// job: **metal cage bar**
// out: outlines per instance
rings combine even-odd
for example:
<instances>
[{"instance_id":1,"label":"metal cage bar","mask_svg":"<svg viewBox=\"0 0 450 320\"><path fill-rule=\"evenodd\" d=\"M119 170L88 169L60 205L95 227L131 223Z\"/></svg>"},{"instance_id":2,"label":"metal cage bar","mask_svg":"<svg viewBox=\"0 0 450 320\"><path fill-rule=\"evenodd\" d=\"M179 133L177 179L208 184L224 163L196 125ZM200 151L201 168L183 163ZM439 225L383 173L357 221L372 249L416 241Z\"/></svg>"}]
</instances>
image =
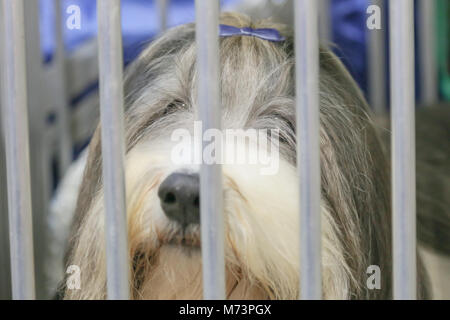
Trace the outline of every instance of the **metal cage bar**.
<instances>
[{"instance_id":1,"label":"metal cage bar","mask_svg":"<svg viewBox=\"0 0 450 320\"><path fill-rule=\"evenodd\" d=\"M387 112L387 103L386 68L386 37L385 8L385 0L371 0L371 5L375 5L380 8L381 30L376 29L372 30L367 29L368 43L367 57L368 59L368 75L369 101L375 113L382 114Z\"/></svg>"},{"instance_id":2,"label":"metal cage bar","mask_svg":"<svg viewBox=\"0 0 450 320\"><path fill-rule=\"evenodd\" d=\"M414 73L414 16L412 0L398 0L390 2L390 45L391 71L392 149L393 225L393 295L394 299L416 299L416 235L415 154L414 125L415 99L414 86L415 82Z\"/></svg>"},{"instance_id":3,"label":"metal cage bar","mask_svg":"<svg viewBox=\"0 0 450 320\"><path fill-rule=\"evenodd\" d=\"M129 299L130 294L129 287L130 274L129 269L129 256L127 240L127 230L124 164L125 160L123 86L123 61L120 0L98 0L97 5L99 33L98 31L99 53L101 124L103 171L104 195L106 214L106 222L107 278L107 289L108 299Z\"/></svg>"},{"instance_id":4,"label":"metal cage bar","mask_svg":"<svg viewBox=\"0 0 450 320\"><path fill-rule=\"evenodd\" d=\"M6 151L4 145L5 140L4 137L2 107L2 86L3 78L2 67L0 67L0 143L0 269L2 270L0 273L0 300L11 300L12 298L10 265L10 251L8 222L7 189L5 154ZM3 7L0 3L0 43L4 43L3 36ZM4 49L0 48L0 66L3 62L2 54Z\"/></svg>"},{"instance_id":5,"label":"metal cage bar","mask_svg":"<svg viewBox=\"0 0 450 320\"><path fill-rule=\"evenodd\" d=\"M2 74L3 100L2 105L6 155L8 194L10 246L12 291L14 299L35 299L35 291L32 222L30 175L28 118L27 103L26 65L24 21L24 0L5 0L1 2L3 41L9 45L3 45L2 60Z\"/></svg>"},{"instance_id":6,"label":"metal cage bar","mask_svg":"<svg viewBox=\"0 0 450 320\"><path fill-rule=\"evenodd\" d=\"M167 30L168 11L169 1L171 0L157 0L157 3L160 22L159 26L160 28L159 32L163 32Z\"/></svg>"},{"instance_id":7,"label":"metal cage bar","mask_svg":"<svg viewBox=\"0 0 450 320\"><path fill-rule=\"evenodd\" d=\"M319 30L319 38L324 45L328 45L332 42L333 36L332 24L331 13L331 0L318 0L318 8Z\"/></svg>"},{"instance_id":8,"label":"metal cage bar","mask_svg":"<svg viewBox=\"0 0 450 320\"><path fill-rule=\"evenodd\" d=\"M58 124L58 133L60 134L59 143L59 154L58 156L60 164L60 170L64 174L71 164L72 156L72 143L70 122L68 109L68 105L65 62L65 54L63 30L62 25L63 25L61 11L62 13L62 0L53 0L54 6L55 43L56 43L54 63L58 71L59 81L59 92L55 93L58 97L58 102L60 103L57 108L58 108L59 119Z\"/></svg>"},{"instance_id":9,"label":"metal cage bar","mask_svg":"<svg viewBox=\"0 0 450 320\"><path fill-rule=\"evenodd\" d=\"M320 184L319 129L319 57L317 0L297 0L295 4L295 37L296 71L296 99L297 121L297 166L299 175L300 197L300 298L305 299L321 299L322 294L321 275L321 234L320 201L321 193Z\"/></svg>"},{"instance_id":10,"label":"metal cage bar","mask_svg":"<svg viewBox=\"0 0 450 320\"><path fill-rule=\"evenodd\" d=\"M435 47L436 44L435 37L436 32L435 27L435 0L418 0L418 7L419 19L418 17L419 26L418 30L420 69L421 74L420 81L421 95L420 102L425 105L430 105L434 103L438 100L438 79L436 62Z\"/></svg>"},{"instance_id":11,"label":"metal cage bar","mask_svg":"<svg viewBox=\"0 0 450 320\"><path fill-rule=\"evenodd\" d=\"M48 133L50 133L49 128L46 123L44 114L52 110L54 100L50 83L52 79L47 78L46 68L43 63L41 46L39 1L24 1L26 60L27 94L29 123L29 144L32 204L33 222L34 256L36 298L49 297L46 292L45 255L47 241L46 237L41 237L48 231L45 219L49 211L52 185L52 176L50 162L51 156L50 149L51 145Z\"/></svg>"},{"instance_id":12,"label":"metal cage bar","mask_svg":"<svg viewBox=\"0 0 450 320\"><path fill-rule=\"evenodd\" d=\"M222 170L221 165L216 163L210 164L203 163L200 172L200 204L201 222L202 260L204 299L225 299L225 274L224 251L224 225L222 199ZM196 33L198 80L198 96L199 116L203 126L203 131L210 129L221 129L221 124L219 71L219 29L218 25L219 1L201 0L196 0Z\"/></svg>"}]
</instances>

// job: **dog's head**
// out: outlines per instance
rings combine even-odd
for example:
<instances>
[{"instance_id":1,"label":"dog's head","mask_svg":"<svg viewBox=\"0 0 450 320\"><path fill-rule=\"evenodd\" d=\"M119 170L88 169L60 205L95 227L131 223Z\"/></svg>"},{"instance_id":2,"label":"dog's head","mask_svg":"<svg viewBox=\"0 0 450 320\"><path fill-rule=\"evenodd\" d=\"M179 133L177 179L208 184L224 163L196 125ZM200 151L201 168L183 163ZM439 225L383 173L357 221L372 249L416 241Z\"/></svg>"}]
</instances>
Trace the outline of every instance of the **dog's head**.
<instances>
[{"instance_id":1,"label":"dog's head","mask_svg":"<svg viewBox=\"0 0 450 320\"><path fill-rule=\"evenodd\" d=\"M201 253L199 203L199 164L211 157L223 164L223 202L225 225L225 251L228 298L298 298L299 256L298 181L295 164L296 160L294 57L292 37L285 27L267 22L252 23L246 16L226 14L221 16L221 23L240 27L275 28L285 36L286 41L274 42L247 36L220 38L220 62L222 131L203 135L198 120L195 26L191 24L171 29L148 47L128 70L125 82L126 174L127 214L133 296L137 298L201 298ZM380 250L389 255L388 241L384 231L389 228L384 168L375 159L382 159L378 143L365 111L365 103L354 83L334 55L321 49L320 97L322 180L323 197L321 206L324 297L344 298L361 295L365 270L370 264L385 265L379 254ZM66 297L91 298L105 298L106 272L104 242L104 204L101 177L101 154L99 129L90 146L88 163L78 203L76 225L69 263L81 266L82 282L80 291L66 291ZM208 145L204 152L200 152L202 143Z\"/></svg>"}]
</instances>

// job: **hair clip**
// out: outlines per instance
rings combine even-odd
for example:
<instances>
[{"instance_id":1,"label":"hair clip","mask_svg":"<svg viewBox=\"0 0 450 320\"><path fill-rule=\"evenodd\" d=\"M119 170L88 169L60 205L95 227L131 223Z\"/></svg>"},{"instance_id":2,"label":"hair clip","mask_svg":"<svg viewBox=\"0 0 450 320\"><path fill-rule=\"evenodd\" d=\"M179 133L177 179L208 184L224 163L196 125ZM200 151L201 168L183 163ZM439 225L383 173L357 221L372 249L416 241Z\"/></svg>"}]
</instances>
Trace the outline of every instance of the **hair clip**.
<instances>
[{"instance_id":1,"label":"hair clip","mask_svg":"<svg viewBox=\"0 0 450 320\"><path fill-rule=\"evenodd\" d=\"M219 27L219 35L223 37L236 36L252 36L260 38L265 40L277 42L284 41L285 39L278 30L269 28L253 29L248 27L240 28L232 26L220 24Z\"/></svg>"}]
</instances>

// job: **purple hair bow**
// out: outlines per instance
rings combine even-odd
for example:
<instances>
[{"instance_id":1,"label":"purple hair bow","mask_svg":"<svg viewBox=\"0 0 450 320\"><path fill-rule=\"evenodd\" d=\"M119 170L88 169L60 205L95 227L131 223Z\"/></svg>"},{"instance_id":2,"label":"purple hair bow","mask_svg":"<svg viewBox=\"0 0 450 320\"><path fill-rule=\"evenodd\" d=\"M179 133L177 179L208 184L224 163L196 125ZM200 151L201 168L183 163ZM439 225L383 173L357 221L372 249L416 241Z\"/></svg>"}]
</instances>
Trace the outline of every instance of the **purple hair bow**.
<instances>
[{"instance_id":1,"label":"purple hair bow","mask_svg":"<svg viewBox=\"0 0 450 320\"><path fill-rule=\"evenodd\" d=\"M285 39L278 30L269 28L253 29L248 27L242 28L227 25L219 24L219 35L223 37L236 36L236 35L245 36L254 36L265 40L277 42L284 41Z\"/></svg>"}]
</instances>

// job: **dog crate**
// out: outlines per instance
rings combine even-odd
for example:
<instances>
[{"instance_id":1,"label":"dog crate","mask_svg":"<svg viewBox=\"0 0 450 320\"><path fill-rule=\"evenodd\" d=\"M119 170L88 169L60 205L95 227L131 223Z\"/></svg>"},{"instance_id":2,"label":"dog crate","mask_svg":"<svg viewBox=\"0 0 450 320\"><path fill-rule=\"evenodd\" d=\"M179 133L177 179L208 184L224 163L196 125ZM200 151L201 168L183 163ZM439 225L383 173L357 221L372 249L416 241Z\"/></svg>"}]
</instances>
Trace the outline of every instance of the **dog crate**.
<instances>
[{"instance_id":1,"label":"dog crate","mask_svg":"<svg viewBox=\"0 0 450 320\"><path fill-rule=\"evenodd\" d=\"M34 158L40 148L49 148L49 141L57 136L57 149L43 153L57 156L64 170L70 163L69 119L65 109L67 96L62 58L62 35L57 35L59 45L52 66L44 72L44 78L39 77L40 55L35 51L38 31L27 26L36 25L36 1L12 0L0 0L0 34L3 44L1 52L2 93L2 131L5 137L0 142L0 153L4 142L6 169L1 162L4 154L0 154L0 196L5 198L5 188L8 194L9 244L13 299L34 299L36 290L33 245L33 233L40 233L40 228L32 228L32 220L39 221L46 210L50 178L43 164L50 159ZM394 299L416 299L416 240L414 111L415 107L414 33L413 0L398 0L389 2L391 80L392 148L392 166ZM120 0L98 0L98 50L102 135L103 175L105 190L107 262L107 291L109 299L128 299L130 270L128 263L124 171L123 100L122 79L123 67ZM299 0L295 2L295 20L298 165L300 192L300 245L301 269L300 294L302 299L321 299L321 239L320 224L319 107L318 85L319 73L319 8L327 8L329 1ZM200 177L201 207L201 225L204 299L225 299L224 222L222 214L221 166L202 164ZM218 23L219 5L216 1L196 0L199 85L198 100L203 129L220 128ZM424 90L423 101L430 102L437 100L437 89L431 25L434 1L420 0L419 32L421 59L424 71L421 79ZM370 33L370 101L377 111L384 109L387 93L385 87L384 28ZM39 126L39 118L50 113L44 108L28 109L29 99L39 99L39 104L51 108L58 117L58 125L53 133L44 133L43 127L29 128L29 118ZM320 35L329 37L330 23L326 16L320 15ZM46 82L54 84L57 102L48 100L49 89L42 89ZM41 189L41 194L33 194L33 210L41 213L32 217L31 190ZM165 17L166 1L160 0L161 15ZM6 213L6 201L1 197L0 210ZM1 242L3 252L8 252L7 239ZM372 0L383 9L383 0ZM7 189L2 173L7 172ZM164 29L167 23L164 17L162 23ZM55 5L60 6L60 1L55 0ZM8 229L3 224L2 233ZM35 244L34 249L39 250L39 244ZM2 266L10 262L0 261Z\"/></svg>"}]
</instances>

